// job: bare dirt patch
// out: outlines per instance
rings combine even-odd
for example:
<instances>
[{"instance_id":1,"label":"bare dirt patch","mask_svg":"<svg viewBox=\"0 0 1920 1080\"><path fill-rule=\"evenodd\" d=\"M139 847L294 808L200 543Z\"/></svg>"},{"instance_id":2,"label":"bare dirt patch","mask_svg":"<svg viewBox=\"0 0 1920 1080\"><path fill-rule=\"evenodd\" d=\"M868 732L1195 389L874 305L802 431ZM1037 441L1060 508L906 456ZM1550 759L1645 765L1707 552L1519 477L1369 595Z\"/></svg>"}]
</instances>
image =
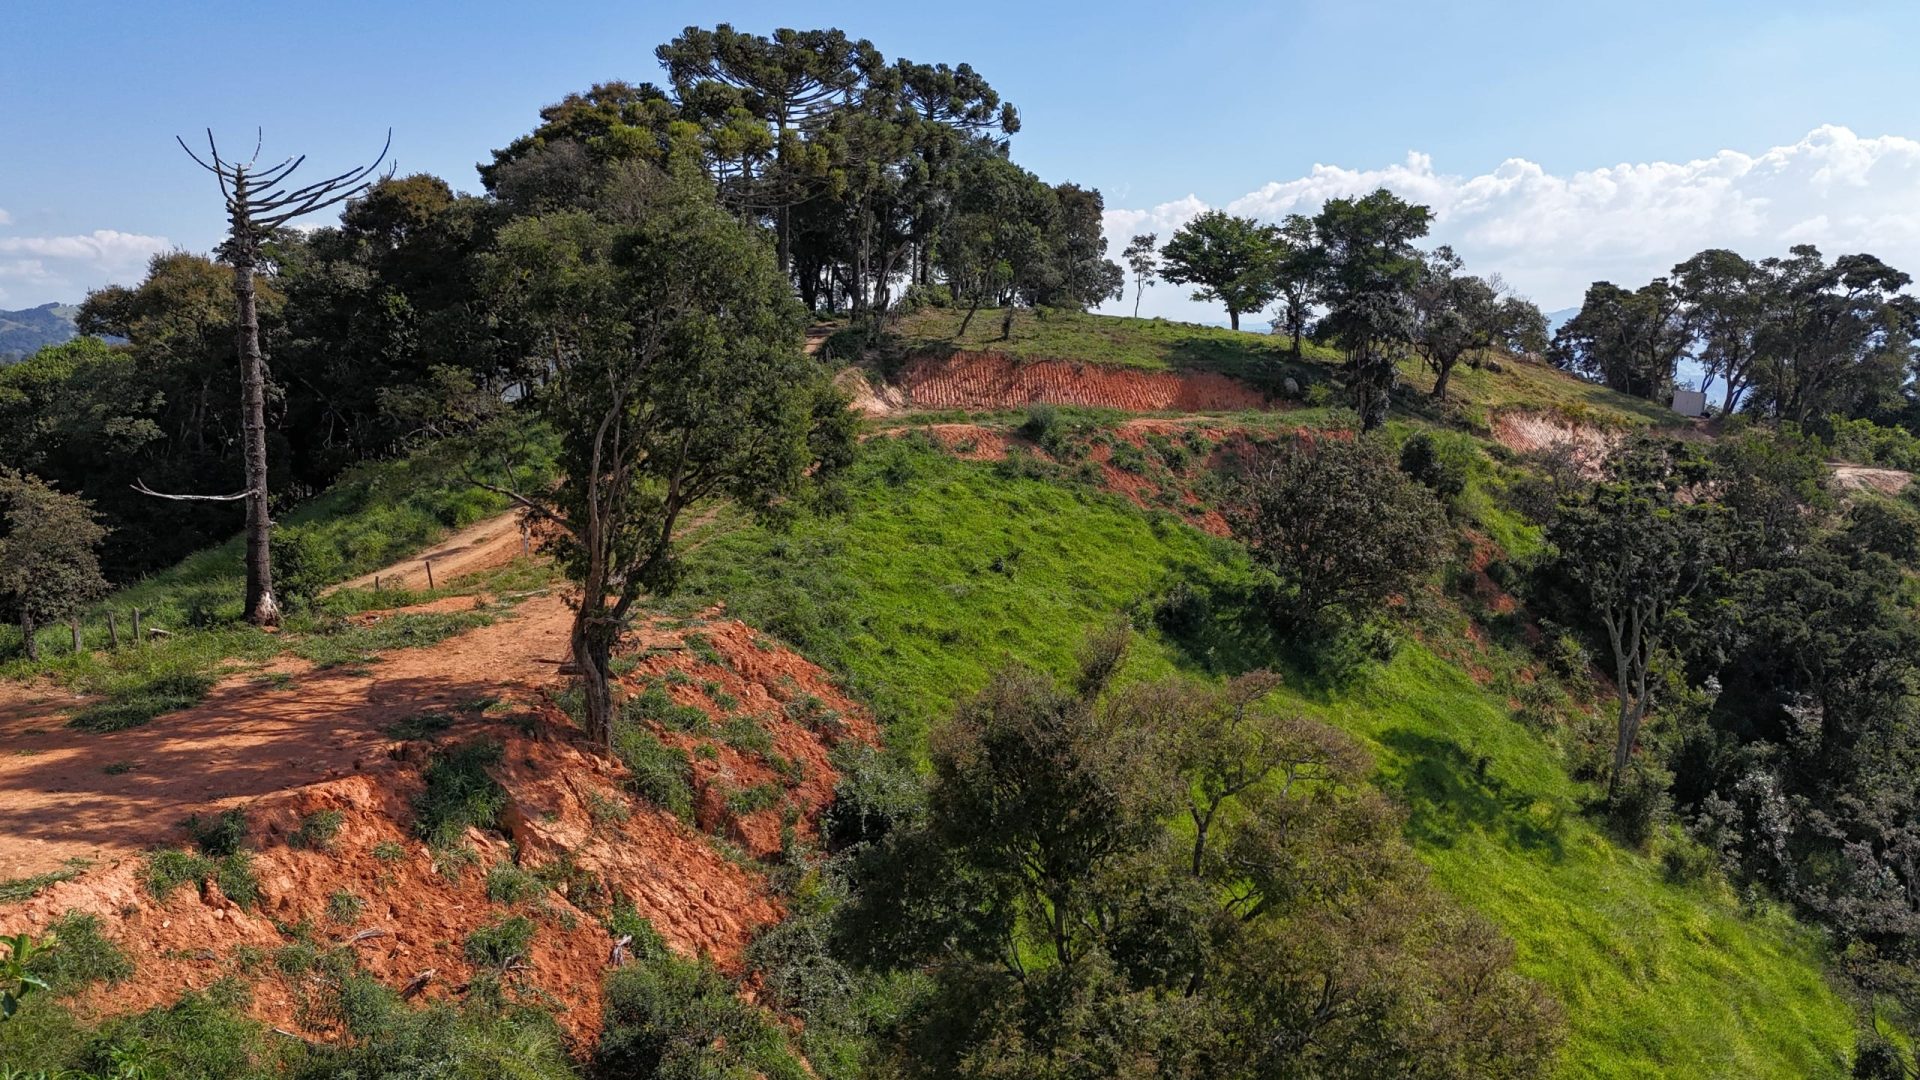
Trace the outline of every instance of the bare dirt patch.
<instances>
[{"instance_id":1,"label":"bare dirt patch","mask_svg":"<svg viewBox=\"0 0 1920 1080\"><path fill-rule=\"evenodd\" d=\"M1912 483L1913 475L1904 471L1839 463L1831 463L1835 485L1843 491L1871 491L1886 495L1897 495Z\"/></svg>"},{"instance_id":2,"label":"bare dirt patch","mask_svg":"<svg viewBox=\"0 0 1920 1080\"><path fill-rule=\"evenodd\" d=\"M325 591L373 587L376 577L384 588L422 590L428 587L427 561L432 562L432 577L435 584L444 585L456 578L505 565L528 550L523 544L519 513L512 512L489 518L457 531L420 555L336 585Z\"/></svg>"},{"instance_id":3,"label":"bare dirt patch","mask_svg":"<svg viewBox=\"0 0 1920 1080\"><path fill-rule=\"evenodd\" d=\"M1624 440L1622 433L1576 423L1556 416L1526 411L1510 410L1496 415L1491 422L1496 441L1515 451L1529 453L1567 447L1576 465L1589 476L1598 476L1605 460Z\"/></svg>"},{"instance_id":4,"label":"bare dirt patch","mask_svg":"<svg viewBox=\"0 0 1920 1080\"><path fill-rule=\"evenodd\" d=\"M895 382L914 408L1004 409L1039 403L1115 408L1139 412L1173 411L1189 412L1259 410L1273 407L1266 394L1251 384L1217 373L1151 371L1058 361L1021 362L1003 354L963 352L940 358L923 358L909 362Z\"/></svg>"}]
</instances>

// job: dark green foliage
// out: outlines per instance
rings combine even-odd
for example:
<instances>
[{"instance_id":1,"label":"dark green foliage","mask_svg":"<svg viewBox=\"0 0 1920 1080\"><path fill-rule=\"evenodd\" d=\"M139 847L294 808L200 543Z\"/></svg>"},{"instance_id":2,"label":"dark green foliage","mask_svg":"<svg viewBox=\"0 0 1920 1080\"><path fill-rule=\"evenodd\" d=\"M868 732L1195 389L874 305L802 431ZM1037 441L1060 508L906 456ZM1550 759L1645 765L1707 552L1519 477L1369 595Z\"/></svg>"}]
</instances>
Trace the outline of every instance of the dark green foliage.
<instances>
[{"instance_id":1,"label":"dark green foliage","mask_svg":"<svg viewBox=\"0 0 1920 1080\"><path fill-rule=\"evenodd\" d=\"M688 961L664 950L615 971L607 981L604 1028L594 1056L595 1068L609 1076L709 1077L758 1075L771 1080L803 1080L808 1074L787 1048L784 1031L765 1010L740 1000L731 984L707 961Z\"/></svg>"},{"instance_id":2,"label":"dark green foliage","mask_svg":"<svg viewBox=\"0 0 1920 1080\"><path fill-rule=\"evenodd\" d=\"M347 890L339 890L329 894L327 905L327 917L336 924L352 925L365 908L365 901L355 893Z\"/></svg>"},{"instance_id":3,"label":"dark green foliage","mask_svg":"<svg viewBox=\"0 0 1920 1080\"><path fill-rule=\"evenodd\" d=\"M241 850L245 842L249 826L245 810L236 807L214 814L192 814L182 823L182 827L203 855L216 858L224 857Z\"/></svg>"},{"instance_id":4,"label":"dark green foliage","mask_svg":"<svg viewBox=\"0 0 1920 1080\"><path fill-rule=\"evenodd\" d=\"M133 975L134 965L117 944L104 935L102 921L98 916L70 910L47 927L51 941L28 962L29 970L47 983L48 992L60 996L72 996L100 982L117 983Z\"/></svg>"},{"instance_id":5,"label":"dark green foliage","mask_svg":"<svg viewBox=\"0 0 1920 1080\"><path fill-rule=\"evenodd\" d=\"M489 829L497 827L499 814L506 804L506 793L487 771L501 760L502 748L498 742L482 740L451 748L436 756L423 773L423 790L414 797L415 833L435 849L450 849L458 845L466 828Z\"/></svg>"},{"instance_id":6,"label":"dark green foliage","mask_svg":"<svg viewBox=\"0 0 1920 1080\"><path fill-rule=\"evenodd\" d=\"M108 590L95 552L106 534L90 501L60 492L37 478L7 467L0 467L0 619L21 626L23 642L31 659L35 651L35 629L68 618Z\"/></svg>"},{"instance_id":7,"label":"dark green foliage","mask_svg":"<svg viewBox=\"0 0 1920 1080\"><path fill-rule=\"evenodd\" d=\"M1228 498L1228 518L1259 564L1273 573L1279 584L1274 603L1274 618L1298 636L1328 623L1362 623L1376 616L1389 597L1407 592L1440 564L1446 527L1438 503L1430 493L1402 475L1388 449L1372 441L1316 440L1289 440L1263 449L1233 480Z\"/></svg>"},{"instance_id":8,"label":"dark green foliage","mask_svg":"<svg viewBox=\"0 0 1920 1080\"><path fill-rule=\"evenodd\" d=\"M1408 438L1401 446L1399 465L1402 472L1431 491L1444 502L1451 502L1465 490L1473 459L1477 452L1467 440L1439 436L1426 429L1421 429Z\"/></svg>"},{"instance_id":9,"label":"dark green foliage","mask_svg":"<svg viewBox=\"0 0 1920 1080\"><path fill-rule=\"evenodd\" d=\"M1170 283L1196 285L1193 300L1220 303L1226 308L1231 328L1238 331L1240 315L1259 311L1278 296L1277 271L1282 249L1276 229L1248 217L1235 216L1222 211L1203 212L1174 233L1160 252L1160 275Z\"/></svg>"},{"instance_id":10,"label":"dark green foliage","mask_svg":"<svg viewBox=\"0 0 1920 1080\"><path fill-rule=\"evenodd\" d=\"M199 672L173 671L158 674L138 680L114 692L106 700L81 708L68 720L68 726L81 730L106 733L137 727L158 716L192 707L204 699L214 684L214 677Z\"/></svg>"},{"instance_id":11,"label":"dark green foliage","mask_svg":"<svg viewBox=\"0 0 1920 1080\"><path fill-rule=\"evenodd\" d=\"M1549 355L1555 364L1620 392L1661 402L1671 399L1675 365L1691 340L1680 297L1665 279L1658 279L1634 292L1605 281L1592 283L1578 313L1556 331Z\"/></svg>"},{"instance_id":12,"label":"dark green foliage","mask_svg":"<svg viewBox=\"0 0 1920 1080\"><path fill-rule=\"evenodd\" d=\"M207 858L176 849L167 848L150 852L144 861L140 876L142 883L155 898L163 901L180 885L201 880L211 875L215 864Z\"/></svg>"},{"instance_id":13,"label":"dark green foliage","mask_svg":"<svg viewBox=\"0 0 1920 1080\"><path fill-rule=\"evenodd\" d=\"M0 904L14 904L30 899L52 885L77 878L86 865L85 861L75 860L63 869L0 882Z\"/></svg>"},{"instance_id":14,"label":"dark green foliage","mask_svg":"<svg viewBox=\"0 0 1920 1080\"><path fill-rule=\"evenodd\" d=\"M516 960L525 960L537 928L531 920L523 916L516 915L505 917L475 930L467 936L462 951L469 962L481 968L503 969Z\"/></svg>"},{"instance_id":15,"label":"dark green foliage","mask_svg":"<svg viewBox=\"0 0 1920 1080\"><path fill-rule=\"evenodd\" d=\"M860 849L840 931L856 957L883 970L926 970L934 983L888 1050L906 1076L1182 1075L1205 1060L1213 1077L1338 1076L1357 1063L1381 1074L1538 1076L1554 1063L1557 1014L1538 988L1513 973L1513 948L1488 924L1445 901L1403 844L1397 814L1361 781L1371 764L1348 737L1265 704L1278 680L1252 674L1221 689L1174 680L1107 689L1126 645L1123 633L1091 639L1072 689L1027 671L1003 670L938 733L925 824L901 823ZM760 955L776 966L775 993L816 1010L846 996L830 966L792 963L805 945L773 936Z\"/></svg>"},{"instance_id":16,"label":"dark green foliage","mask_svg":"<svg viewBox=\"0 0 1920 1080\"><path fill-rule=\"evenodd\" d=\"M296 610L308 607L324 587L341 579L345 561L336 546L317 531L295 526L276 529L272 538L271 549L276 590L283 601Z\"/></svg>"},{"instance_id":17,"label":"dark green foliage","mask_svg":"<svg viewBox=\"0 0 1920 1080\"><path fill-rule=\"evenodd\" d=\"M712 720L705 711L696 706L677 704L662 686L651 686L637 694L628 697L621 705L621 721L627 724L637 724L650 721L670 730L704 734L712 728Z\"/></svg>"},{"instance_id":18,"label":"dark green foliage","mask_svg":"<svg viewBox=\"0 0 1920 1080\"><path fill-rule=\"evenodd\" d=\"M300 849L320 851L330 850L333 840L344 822L345 814L338 809L322 809L305 815L298 826L288 837L288 845Z\"/></svg>"},{"instance_id":19,"label":"dark green foliage","mask_svg":"<svg viewBox=\"0 0 1920 1080\"><path fill-rule=\"evenodd\" d=\"M1385 422L1390 394L1396 379L1395 361L1399 352L1416 334L1414 291L1424 272L1422 257L1412 244L1427 233L1432 217L1429 207L1411 204L1383 188L1362 197L1329 199L1313 220L1312 229L1319 267L1320 297L1327 310L1317 332L1341 345L1350 366L1349 390L1364 431L1372 431Z\"/></svg>"},{"instance_id":20,"label":"dark green foliage","mask_svg":"<svg viewBox=\"0 0 1920 1080\"><path fill-rule=\"evenodd\" d=\"M649 729L622 724L615 731L614 752L630 772L628 783L632 792L686 821L692 821L693 811L690 764L685 752L667 745Z\"/></svg>"}]
</instances>

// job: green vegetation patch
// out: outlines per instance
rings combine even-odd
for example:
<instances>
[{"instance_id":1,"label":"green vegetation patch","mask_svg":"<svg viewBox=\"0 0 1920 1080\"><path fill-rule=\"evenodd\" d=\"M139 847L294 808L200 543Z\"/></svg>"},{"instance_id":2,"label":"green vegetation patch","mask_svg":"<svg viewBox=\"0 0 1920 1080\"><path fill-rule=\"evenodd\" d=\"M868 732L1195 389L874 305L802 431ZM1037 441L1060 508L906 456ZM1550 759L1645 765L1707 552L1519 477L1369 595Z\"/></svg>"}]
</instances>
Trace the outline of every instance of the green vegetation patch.
<instances>
[{"instance_id":1,"label":"green vegetation patch","mask_svg":"<svg viewBox=\"0 0 1920 1080\"><path fill-rule=\"evenodd\" d=\"M434 849L445 850L457 846L467 828L491 829L498 826L499 814L506 804L506 793L487 771L502 760L503 749L498 742L483 740L451 748L436 756L423 773L423 787L413 802L416 833Z\"/></svg>"}]
</instances>

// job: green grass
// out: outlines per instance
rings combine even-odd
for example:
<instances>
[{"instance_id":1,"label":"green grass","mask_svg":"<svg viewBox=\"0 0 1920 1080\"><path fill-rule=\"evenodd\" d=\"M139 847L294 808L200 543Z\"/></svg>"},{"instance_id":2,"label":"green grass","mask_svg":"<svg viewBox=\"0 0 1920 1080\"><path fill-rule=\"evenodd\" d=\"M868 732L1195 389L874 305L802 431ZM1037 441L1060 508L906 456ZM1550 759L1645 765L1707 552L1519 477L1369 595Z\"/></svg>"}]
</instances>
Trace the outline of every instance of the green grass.
<instances>
[{"instance_id":1,"label":"green grass","mask_svg":"<svg viewBox=\"0 0 1920 1080\"><path fill-rule=\"evenodd\" d=\"M91 864L86 860L71 860L62 869L25 877L0 881L0 904L12 904L28 900L55 884L76 878Z\"/></svg>"},{"instance_id":2,"label":"green grass","mask_svg":"<svg viewBox=\"0 0 1920 1080\"><path fill-rule=\"evenodd\" d=\"M1811 934L1779 914L1750 914L1713 886L1670 884L1655 858L1622 848L1579 814L1586 789L1572 781L1555 743L1512 718L1499 685L1485 687L1417 643L1407 643L1393 661L1330 689L1300 679L1287 691L1299 708L1348 729L1374 747L1380 783L1408 805L1408 835L1444 887L1498 922L1516 940L1521 969L1549 986L1568 1008L1569 1037L1560 1074L1565 1077L1786 1078L1840 1075L1853 1038L1852 1013L1823 978L1820 948ZM999 664L1015 659L1063 674L1085 632L1129 608L1139 611L1178 574L1241 575L1234 547L1080 486L1062 487L1001 466L957 461L904 440L874 441L852 480L852 511L842 519L802 521L784 534L749 528L711 542L689 558L687 609L724 596L731 614L779 635L842 676L891 723L890 738L916 741ZM1193 658L1148 632L1130 661L1135 677L1181 666L1227 668L1249 657ZM1478 465L1467 496L1492 473Z\"/></svg>"},{"instance_id":3,"label":"green grass","mask_svg":"<svg viewBox=\"0 0 1920 1080\"><path fill-rule=\"evenodd\" d=\"M447 850L459 844L467 827L486 829L496 827L500 813L506 804L506 793L488 770L501 761L503 751L499 742L478 741L447 749L436 756L423 773L423 787L413 801L416 834L434 849Z\"/></svg>"}]
</instances>

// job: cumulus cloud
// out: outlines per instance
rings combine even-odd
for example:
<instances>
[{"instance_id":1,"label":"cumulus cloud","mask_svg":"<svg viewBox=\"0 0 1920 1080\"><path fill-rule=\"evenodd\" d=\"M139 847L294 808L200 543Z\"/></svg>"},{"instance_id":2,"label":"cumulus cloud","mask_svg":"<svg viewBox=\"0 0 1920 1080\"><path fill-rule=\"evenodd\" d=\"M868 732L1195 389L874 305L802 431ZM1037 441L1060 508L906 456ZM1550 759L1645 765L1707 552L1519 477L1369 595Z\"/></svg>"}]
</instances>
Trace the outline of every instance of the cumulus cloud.
<instances>
[{"instance_id":1,"label":"cumulus cloud","mask_svg":"<svg viewBox=\"0 0 1920 1080\"><path fill-rule=\"evenodd\" d=\"M20 236L0 232L0 298L11 307L55 301L78 302L88 290L116 282L131 284L141 276L149 257L172 246L166 237L99 229L82 235ZM10 223L9 216L0 211L0 228Z\"/></svg>"},{"instance_id":2,"label":"cumulus cloud","mask_svg":"<svg viewBox=\"0 0 1920 1080\"><path fill-rule=\"evenodd\" d=\"M1557 175L1526 159L1512 158L1477 176L1442 172L1426 153L1411 152L1399 163L1366 170L1318 164L1306 176L1271 182L1224 205L1228 211L1274 222L1291 213L1312 214L1328 199L1384 188L1435 209L1431 242L1452 244L1475 273L1499 272L1517 291L1552 309L1576 305L1588 283L1602 278L1636 286L1704 247L1729 247L1753 257L1783 253L1790 244L1813 243L1829 254L1869 250L1896 266L1920 275L1920 140L1894 136L1864 138L1844 127L1822 126L1795 142L1754 155L1731 149L1687 162L1626 163ZM1110 247L1116 253L1132 233L1154 229L1163 238L1209 205L1191 195L1150 209L1114 209L1105 215ZM1185 300L1185 290L1163 285L1149 292L1146 307L1169 317L1214 320L1219 316Z\"/></svg>"}]
</instances>

